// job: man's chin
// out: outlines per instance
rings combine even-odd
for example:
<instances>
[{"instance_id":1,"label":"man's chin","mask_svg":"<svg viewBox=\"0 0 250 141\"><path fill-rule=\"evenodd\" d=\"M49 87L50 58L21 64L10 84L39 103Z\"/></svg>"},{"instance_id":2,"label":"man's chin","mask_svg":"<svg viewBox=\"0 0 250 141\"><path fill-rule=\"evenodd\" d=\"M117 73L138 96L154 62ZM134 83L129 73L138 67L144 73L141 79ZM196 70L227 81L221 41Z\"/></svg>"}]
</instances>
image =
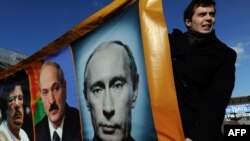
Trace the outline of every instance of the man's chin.
<instances>
[{"instance_id":1,"label":"man's chin","mask_svg":"<svg viewBox=\"0 0 250 141\"><path fill-rule=\"evenodd\" d=\"M18 120L14 121L14 124L17 126L21 127L23 123L23 121L21 120Z\"/></svg>"},{"instance_id":2,"label":"man's chin","mask_svg":"<svg viewBox=\"0 0 250 141\"><path fill-rule=\"evenodd\" d=\"M58 114L53 115L52 113L49 117L49 120L53 123L57 123L61 120L60 119Z\"/></svg>"},{"instance_id":3,"label":"man's chin","mask_svg":"<svg viewBox=\"0 0 250 141\"><path fill-rule=\"evenodd\" d=\"M58 114L52 115L50 113L49 120L52 124L54 127L59 127L63 119L63 117L60 113L56 113Z\"/></svg>"},{"instance_id":4,"label":"man's chin","mask_svg":"<svg viewBox=\"0 0 250 141\"><path fill-rule=\"evenodd\" d=\"M102 134L100 137L101 140L104 141L122 141L122 137L112 134Z\"/></svg>"},{"instance_id":5,"label":"man's chin","mask_svg":"<svg viewBox=\"0 0 250 141\"><path fill-rule=\"evenodd\" d=\"M202 30L201 33L204 34L208 34L212 32L212 29L205 29L207 30Z\"/></svg>"}]
</instances>

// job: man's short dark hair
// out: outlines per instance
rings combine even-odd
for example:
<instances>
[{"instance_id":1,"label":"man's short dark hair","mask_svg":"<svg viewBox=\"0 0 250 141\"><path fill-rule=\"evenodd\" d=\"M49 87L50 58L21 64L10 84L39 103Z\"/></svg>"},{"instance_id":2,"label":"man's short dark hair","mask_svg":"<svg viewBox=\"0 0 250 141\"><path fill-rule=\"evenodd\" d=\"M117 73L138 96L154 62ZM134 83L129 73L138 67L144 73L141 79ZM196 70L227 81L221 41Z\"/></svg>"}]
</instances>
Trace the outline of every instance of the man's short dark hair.
<instances>
[{"instance_id":1,"label":"man's short dark hair","mask_svg":"<svg viewBox=\"0 0 250 141\"><path fill-rule=\"evenodd\" d=\"M184 12L184 18L183 16L184 24L186 19L187 19L191 20L193 15L196 8L201 6L202 7L214 6L215 9L216 7L216 2L213 0L191 0L190 4L187 6ZM215 10L216 12L216 9Z\"/></svg>"},{"instance_id":2,"label":"man's short dark hair","mask_svg":"<svg viewBox=\"0 0 250 141\"><path fill-rule=\"evenodd\" d=\"M87 86L87 78L86 73L88 66L89 63L94 54L99 50L104 47L106 47L112 44L120 45L120 46L124 48L127 53L127 54L129 58L129 62L130 62L129 66L131 73L131 75L133 83L133 89L137 88L136 87L136 83L138 80L137 66L136 65L135 60L131 51L129 47L125 44L124 44L120 41L108 41L101 43L92 53L89 57L87 61L85 66L84 77L84 90L83 90L85 98L87 99L87 90L86 92Z\"/></svg>"}]
</instances>

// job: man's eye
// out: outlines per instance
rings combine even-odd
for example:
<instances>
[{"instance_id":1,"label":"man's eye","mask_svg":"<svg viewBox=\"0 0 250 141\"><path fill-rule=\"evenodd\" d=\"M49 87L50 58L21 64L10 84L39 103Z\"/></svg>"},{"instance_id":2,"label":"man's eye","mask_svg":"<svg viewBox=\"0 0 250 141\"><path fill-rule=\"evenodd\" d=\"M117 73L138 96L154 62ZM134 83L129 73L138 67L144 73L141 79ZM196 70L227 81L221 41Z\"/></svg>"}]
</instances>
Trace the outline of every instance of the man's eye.
<instances>
[{"instance_id":1,"label":"man's eye","mask_svg":"<svg viewBox=\"0 0 250 141\"><path fill-rule=\"evenodd\" d=\"M10 97L8 100L8 102L11 102L15 100L15 97Z\"/></svg>"},{"instance_id":2,"label":"man's eye","mask_svg":"<svg viewBox=\"0 0 250 141\"><path fill-rule=\"evenodd\" d=\"M112 87L111 87L115 92L119 92L123 87L124 86L124 82L120 81L117 82L116 81Z\"/></svg>"},{"instance_id":3,"label":"man's eye","mask_svg":"<svg viewBox=\"0 0 250 141\"><path fill-rule=\"evenodd\" d=\"M96 87L91 90L91 91L94 95L98 95L102 94L103 90L103 89L99 87Z\"/></svg>"},{"instance_id":4,"label":"man's eye","mask_svg":"<svg viewBox=\"0 0 250 141\"><path fill-rule=\"evenodd\" d=\"M203 17L206 16L206 13L201 13L197 16Z\"/></svg>"},{"instance_id":5,"label":"man's eye","mask_svg":"<svg viewBox=\"0 0 250 141\"><path fill-rule=\"evenodd\" d=\"M23 96L18 96L18 100L22 101L23 100Z\"/></svg>"},{"instance_id":6,"label":"man's eye","mask_svg":"<svg viewBox=\"0 0 250 141\"><path fill-rule=\"evenodd\" d=\"M212 12L208 14L212 17L215 17L215 12Z\"/></svg>"},{"instance_id":7,"label":"man's eye","mask_svg":"<svg viewBox=\"0 0 250 141\"><path fill-rule=\"evenodd\" d=\"M16 99L20 101L23 101L23 96L21 95L17 96L15 96L9 97L8 102L10 103L16 100Z\"/></svg>"},{"instance_id":8,"label":"man's eye","mask_svg":"<svg viewBox=\"0 0 250 141\"><path fill-rule=\"evenodd\" d=\"M123 84L121 83L117 83L119 84L116 84L112 87L115 89L119 89L123 87Z\"/></svg>"},{"instance_id":9,"label":"man's eye","mask_svg":"<svg viewBox=\"0 0 250 141\"><path fill-rule=\"evenodd\" d=\"M55 92L59 91L60 87L61 86L56 86L52 88L52 91Z\"/></svg>"},{"instance_id":10,"label":"man's eye","mask_svg":"<svg viewBox=\"0 0 250 141\"><path fill-rule=\"evenodd\" d=\"M46 96L48 93L48 91L47 90L43 90L42 93L42 95Z\"/></svg>"}]
</instances>

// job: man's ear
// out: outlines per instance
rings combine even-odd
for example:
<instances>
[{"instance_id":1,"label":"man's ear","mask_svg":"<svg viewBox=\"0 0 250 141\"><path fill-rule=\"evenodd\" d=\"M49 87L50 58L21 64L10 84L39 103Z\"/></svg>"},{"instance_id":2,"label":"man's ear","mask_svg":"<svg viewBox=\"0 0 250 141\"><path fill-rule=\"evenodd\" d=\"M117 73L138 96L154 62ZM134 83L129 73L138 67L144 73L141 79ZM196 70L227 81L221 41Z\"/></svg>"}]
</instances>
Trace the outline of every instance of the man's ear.
<instances>
[{"instance_id":1,"label":"man's ear","mask_svg":"<svg viewBox=\"0 0 250 141\"><path fill-rule=\"evenodd\" d=\"M185 19L185 25L188 27L190 27L192 23L192 21L188 19Z\"/></svg>"},{"instance_id":2,"label":"man's ear","mask_svg":"<svg viewBox=\"0 0 250 141\"><path fill-rule=\"evenodd\" d=\"M133 90L132 103L131 108L134 108L135 107L138 94L139 78L139 76L138 74L136 80L134 80L134 86Z\"/></svg>"}]
</instances>

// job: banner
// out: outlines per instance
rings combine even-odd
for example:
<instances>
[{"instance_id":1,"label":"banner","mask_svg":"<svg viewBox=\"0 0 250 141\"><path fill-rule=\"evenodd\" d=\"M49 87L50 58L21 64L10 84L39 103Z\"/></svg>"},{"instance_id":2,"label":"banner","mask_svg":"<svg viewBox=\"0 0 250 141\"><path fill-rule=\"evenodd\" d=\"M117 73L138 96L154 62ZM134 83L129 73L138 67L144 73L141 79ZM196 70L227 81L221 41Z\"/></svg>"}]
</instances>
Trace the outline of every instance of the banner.
<instances>
[{"instance_id":1,"label":"banner","mask_svg":"<svg viewBox=\"0 0 250 141\"><path fill-rule=\"evenodd\" d=\"M169 45L168 40L168 34L162 10L162 2L149 0L136 2L132 0L116 0L81 23L51 43L35 54L6 71L0 72L1 108L3 115L0 131L0 139L4 138L12 140L14 136L9 136L6 128L13 122L17 121L18 125L13 127L20 129L21 139L27 138L35 141L50 140L59 138L63 140L77 141L81 140L90 141L95 140L112 141L126 140L129 141L179 141L184 139L175 91Z\"/></svg>"},{"instance_id":2,"label":"banner","mask_svg":"<svg viewBox=\"0 0 250 141\"><path fill-rule=\"evenodd\" d=\"M246 121L250 119L250 104L243 104L241 105L232 105L227 107L226 110L225 117L225 121L235 121L244 120L242 121L246 120ZM244 123L243 121L242 123Z\"/></svg>"}]
</instances>

